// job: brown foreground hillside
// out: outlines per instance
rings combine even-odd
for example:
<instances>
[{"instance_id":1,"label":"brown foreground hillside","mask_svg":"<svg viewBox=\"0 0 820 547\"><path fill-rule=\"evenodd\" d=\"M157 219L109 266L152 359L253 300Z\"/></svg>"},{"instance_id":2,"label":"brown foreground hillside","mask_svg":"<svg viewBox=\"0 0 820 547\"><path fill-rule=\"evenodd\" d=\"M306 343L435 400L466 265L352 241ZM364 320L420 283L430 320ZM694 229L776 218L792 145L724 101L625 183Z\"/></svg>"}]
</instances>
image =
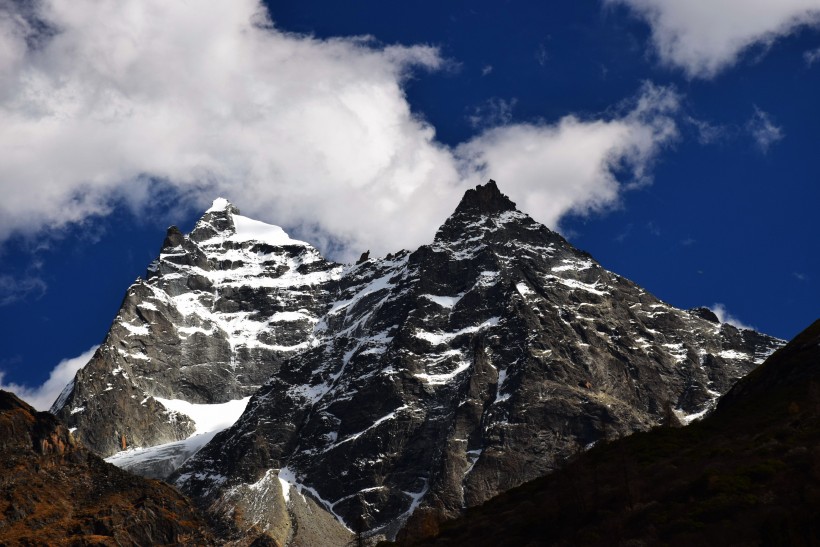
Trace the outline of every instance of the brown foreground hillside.
<instances>
[{"instance_id":1,"label":"brown foreground hillside","mask_svg":"<svg viewBox=\"0 0 820 547\"><path fill-rule=\"evenodd\" d=\"M524 484L468 511L464 517L441 525L437 537L412 545L461 546L620 545L628 546L659 545L689 546L702 545L820 545L820 321L816 322L734 387L711 416L685 428L661 428L612 441L577 455L562 471Z\"/></svg>"},{"instance_id":2,"label":"brown foreground hillside","mask_svg":"<svg viewBox=\"0 0 820 547\"><path fill-rule=\"evenodd\" d=\"M107 463L78 444L67 429L50 413L36 411L11 393L0 391L0 545L202 545L215 543L209 528L186 498L164 483L134 476Z\"/></svg>"}]
</instances>

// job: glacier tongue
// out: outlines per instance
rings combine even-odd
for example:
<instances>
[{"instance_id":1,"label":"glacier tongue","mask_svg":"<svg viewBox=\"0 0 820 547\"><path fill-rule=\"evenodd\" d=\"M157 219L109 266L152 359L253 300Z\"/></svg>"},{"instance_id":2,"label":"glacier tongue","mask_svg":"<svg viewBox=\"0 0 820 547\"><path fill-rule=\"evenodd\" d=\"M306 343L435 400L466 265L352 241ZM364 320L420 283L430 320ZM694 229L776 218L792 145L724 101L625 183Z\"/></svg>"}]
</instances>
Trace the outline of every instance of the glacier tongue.
<instances>
[{"instance_id":1,"label":"glacier tongue","mask_svg":"<svg viewBox=\"0 0 820 547\"><path fill-rule=\"evenodd\" d=\"M146 448L131 448L114 454L108 457L106 461L128 471L148 478L165 479L169 476L222 430L215 430L210 432L199 434L195 434L187 439L180 441L175 441Z\"/></svg>"},{"instance_id":2,"label":"glacier tongue","mask_svg":"<svg viewBox=\"0 0 820 547\"><path fill-rule=\"evenodd\" d=\"M250 397L219 404L195 404L187 401L156 398L166 409L189 416L195 422L195 432L185 440L171 442L144 448L131 448L116 453L106 459L109 463L142 476L150 478L165 479L220 432L232 426L245 410Z\"/></svg>"}]
</instances>

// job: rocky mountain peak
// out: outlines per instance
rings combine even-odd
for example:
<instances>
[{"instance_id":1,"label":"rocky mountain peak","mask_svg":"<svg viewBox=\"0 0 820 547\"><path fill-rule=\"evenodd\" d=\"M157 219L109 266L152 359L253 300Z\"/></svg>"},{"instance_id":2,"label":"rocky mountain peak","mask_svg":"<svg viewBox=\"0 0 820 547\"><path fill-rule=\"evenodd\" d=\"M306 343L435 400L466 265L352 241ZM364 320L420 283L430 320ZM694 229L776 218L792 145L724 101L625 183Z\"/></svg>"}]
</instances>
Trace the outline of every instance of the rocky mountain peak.
<instances>
[{"instance_id":1,"label":"rocky mountain peak","mask_svg":"<svg viewBox=\"0 0 820 547\"><path fill-rule=\"evenodd\" d=\"M691 314L707 320L713 323L720 323L718 316L710 309L706 307L696 307L688 310Z\"/></svg>"},{"instance_id":2,"label":"rocky mountain peak","mask_svg":"<svg viewBox=\"0 0 820 547\"><path fill-rule=\"evenodd\" d=\"M184 240L184 235L177 226L173 225L167 229L166 236L161 248L163 250L170 249L178 246L182 244Z\"/></svg>"},{"instance_id":3,"label":"rocky mountain peak","mask_svg":"<svg viewBox=\"0 0 820 547\"><path fill-rule=\"evenodd\" d=\"M661 421L669 409L688 422L714 406L716 398L780 344L777 340L706 320L663 303L639 287L605 269L561 237L522 212L491 182L470 190L430 243L407 255L370 260L344 270L327 289L330 300L305 351L294 353L253 397L242 417L178 469L171 479L187 494L216 514L227 506L238 507L236 525L241 528L254 523L286 544L288 526L302 531L306 523L291 511L294 500L307 493L327 515L348 529L360 522L371 536L395 537L400 529L411 531L483 501L530 478L547 473L577 451L609 435L644 430Z\"/></svg>"},{"instance_id":4,"label":"rocky mountain peak","mask_svg":"<svg viewBox=\"0 0 820 547\"><path fill-rule=\"evenodd\" d=\"M475 189L467 190L456 210L455 215L463 214L486 215L491 215L516 210L516 204L500 191L495 181L491 179L484 185L477 185Z\"/></svg>"},{"instance_id":5,"label":"rocky mountain peak","mask_svg":"<svg viewBox=\"0 0 820 547\"><path fill-rule=\"evenodd\" d=\"M491 179L486 184L467 190L457 208L438 230L433 244L462 249L476 249L492 241L503 244L511 240L522 241L537 239L560 237L536 222L530 217L516 208L516 204L500 191L495 181Z\"/></svg>"},{"instance_id":6,"label":"rocky mountain peak","mask_svg":"<svg viewBox=\"0 0 820 547\"><path fill-rule=\"evenodd\" d=\"M232 204L226 199L221 197L214 200L212 205L198 222L190 235L191 239L196 242L202 242L211 239L219 234L230 233L235 232L235 227L233 215L240 215L239 209Z\"/></svg>"},{"instance_id":7,"label":"rocky mountain peak","mask_svg":"<svg viewBox=\"0 0 820 547\"><path fill-rule=\"evenodd\" d=\"M143 448L186 440L204 426L193 417L197 410L186 405L216 405L246 401L276 371L283 360L311 346L315 325L328 306L330 285L343 268L324 259L313 246L289 237L282 228L240 215L237 208L221 197L204 214L188 236L173 226L169 229L158 257L149 265L145 279L132 284L101 348L55 405L54 411L77 431L77 437L98 454L106 456L134 447ZM189 455L189 445L176 447Z\"/></svg>"}]
</instances>

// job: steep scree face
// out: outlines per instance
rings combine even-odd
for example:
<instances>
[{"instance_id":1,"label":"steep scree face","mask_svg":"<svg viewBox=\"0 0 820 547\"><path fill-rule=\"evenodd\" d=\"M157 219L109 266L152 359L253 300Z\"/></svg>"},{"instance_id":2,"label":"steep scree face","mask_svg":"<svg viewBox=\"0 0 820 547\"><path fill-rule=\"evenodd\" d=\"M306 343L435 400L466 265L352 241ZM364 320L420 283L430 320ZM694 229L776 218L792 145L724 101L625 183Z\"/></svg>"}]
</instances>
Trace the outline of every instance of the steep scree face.
<instances>
[{"instance_id":1,"label":"steep scree face","mask_svg":"<svg viewBox=\"0 0 820 547\"><path fill-rule=\"evenodd\" d=\"M174 227L170 228L158 259L150 265L147 280L137 280L129 289L111 329L90 363L80 371L51 409L71 427L77 428L76 436L96 453L106 457L125 448L151 446L185 439L198 430L192 418L180 410L180 402L198 405L215 404L247 398L277 372L282 361L315 345L314 327L329 301L328 284L339 275L342 268L323 259L313 246L289 238L281 228L243 217L233 205L218 198L187 237Z\"/></svg>"},{"instance_id":2,"label":"steep scree face","mask_svg":"<svg viewBox=\"0 0 820 547\"><path fill-rule=\"evenodd\" d=\"M684 311L669 306L627 280L602 268L589 256L515 208L493 182L469 191L430 245L345 268L329 286L332 299L314 328L311 346L283 361L269 381L253 396L243 416L184 465L173 480L215 514L228 514L239 528L267 532L286 543L303 526L293 504L311 500L346 527L392 538L398 530L424 527L426 521L452 517L498 493L555 469L566 457L603 438L647 429L674 414L686 422L712 407L717 397L782 343L774 338L713 321L700 310Z\"/></svg>"}]
</instances>

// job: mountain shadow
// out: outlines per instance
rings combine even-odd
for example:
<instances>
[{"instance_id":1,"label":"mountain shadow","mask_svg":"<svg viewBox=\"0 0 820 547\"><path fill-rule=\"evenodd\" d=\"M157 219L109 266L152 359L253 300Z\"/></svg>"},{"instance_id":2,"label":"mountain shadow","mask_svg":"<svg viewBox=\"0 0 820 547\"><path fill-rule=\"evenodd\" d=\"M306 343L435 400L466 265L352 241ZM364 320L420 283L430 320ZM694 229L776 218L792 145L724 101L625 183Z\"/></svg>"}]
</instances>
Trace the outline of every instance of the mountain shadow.
<instances>
[{"instance_id":1,"label":"mountain shadow","mask_svg":"<svg viewBox=\"0 0 820 547\"><path fill-rule=\"evenodd\" d=\"M662 428L603 443L571 459L563 470L513 489L467 511L466 516L426 531L436 537L417 542L398 540L398 545L469 545L473 546L580 545L820 545L820 401L820 319L742 380L723 398L712 415L685 428Z\"/></svg>"}]
</instances>

